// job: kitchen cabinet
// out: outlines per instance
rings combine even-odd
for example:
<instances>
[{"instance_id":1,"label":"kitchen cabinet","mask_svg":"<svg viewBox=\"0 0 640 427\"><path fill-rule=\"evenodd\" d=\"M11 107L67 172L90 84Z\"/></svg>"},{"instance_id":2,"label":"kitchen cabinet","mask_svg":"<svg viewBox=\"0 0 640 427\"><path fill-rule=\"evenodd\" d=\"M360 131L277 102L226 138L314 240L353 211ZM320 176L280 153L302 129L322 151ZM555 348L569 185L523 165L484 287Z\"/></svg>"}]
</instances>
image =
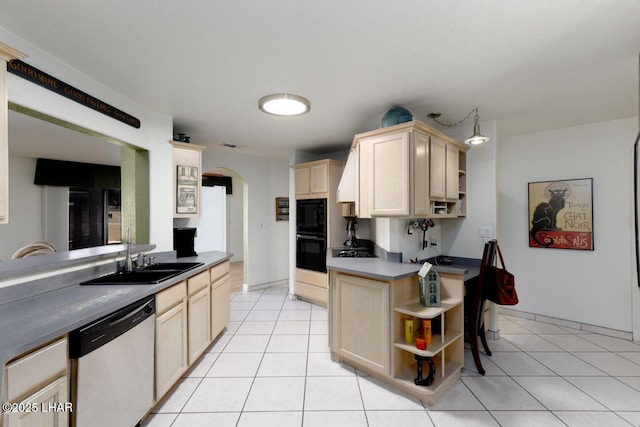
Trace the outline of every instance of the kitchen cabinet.
<instances>
[{"instance_id":1,"label":"kitchen cabinet","mask_svg":"<svg viewBox=\"0 0 640 427\"><path fill-rule=\"evenodd\" d=\"M14 59L21 59L27 56L23 53L18 51L9 46L4 43L0 42L0 224L5 224L9 222L9 177L8 130L8 103L6 77L7 69L7 63Z\"/></svg>"},{"instance_id":2,"label":"kitchen cabinet","mask_svg":"<svg viewBox=\"0 0 640 427\"><path fill-rule=\"evenodd\" d=\"M339 202L354 202L356 215L361 218L382 217L456 217L465 213L463 200L466 196L460 185L459 178L465 173L460 165L467 164L460 159L466 156L467 146L420 122L414 121L355 135L343 175L339 183L337 195Z\"/></svg>"},{"instance_id":3,"label":"kitchen cabinet","mask_svg":"<svg viewBox=\"0 0 640 427\"><path fill-rule=\"evenodd\" d=\"M211 343L228 324L230 315L230 284L229 280L230 262L227 260L156 294L156 344L155 369L156 401L160 400L165 393L177 382L184 372L204 353Z\"/></svg>"},{"instance_id":4,"label":"kitchen cabinet","mask_svg":"<svg viewBox=\"0 0 640 427\"><path fill-rule=\"evenodd\" d=\"M326 199L326 215L327 223L326 248L341 245L344 240L346 223L342 215L340 207L336 202L336 196L338 184L343 171L345 162L332 159L325 159L291 166L295 172L296 201L313 198ZM328 278L327 273L296 268L294 280L296 296L302 299L326 307L327 301Z\"/></svg>"},{"instance_id":5,"label":"kitchen cabinet","mask_svg":"<svg viewBox=\"0 0 640 427\"><path fill-rule=\"evenodd\" d=\"M444 200L446 193L446 167L447 145L445 141L437 137L433 137L430 143L430 179L429 194L431 199L436 200Z\"/></svg>"},{"instance_id":6,"label":"kitchen cabinet","mask_svg":"<svg viewBox=\"0 0 640 427\"><path fill-rule=\"evenodd\" d=\"M301 167L296 167L295 172L295 189L296 197L306 197L304 196L314 197L319 194L328 192L328 166L325 162L319 164L314 164Z\"/></svg>"},{"instance_id":7,"label":"kitchen cabinet","mask_svg":"<svg viewBox=\"0 0 640 427\"><path fill-rule=\"evenodd\" d=\"M188 368L189 364L188 354L187 303L187 282L183 281L156 294L156 327L155 358L155 395L157 402L166 393Z\"/></svg>"},{"instance_id":8,"label":"kitchen cabinet","mask_svg":"<svg viewBox=\"0 0 640 427\"><path fill-rule=\"evenodd\" d=\"M425 215L429 214L429 142L430 138L426 133L416 130L404 129L397 132L360 139L360 170L359 217L404 217Z\"/></svg>"},{"instance_id":9,"label":"kitchen cabinet","mask_svg":"<svg viewBox=\"0 0 640 427\"><path fill-rule=\"evenodd\" d=\"M175 141L169 141L173 146L173 183L174 187L173 208L173 218L189 218L200 217L201 213L202 173L202 151L207 147L194 144Z\"/></svg>"},{"instance_id":10,"label":"kitchen cabinet","mask_svg":"<svg viewBox=\"0 0 640 427\"><path fill-rule=\"evenodd\" d=\"M437 202L447 202L445 203L433 203L434 208L432 213L443 214L456 214L458 213L454 208L459 199L460 153L460 149L456 146L436 137L432 137L430 145L430 200Z\"/></svg>"},{"instance_id":11,"label":"kitchen cabinet","mask_svg":"<svg viewBox=\"0 0 640 427\"><path fill-rule=\"evenodd\" d=\"M211 337L213 341L224 329L228 325L230 317L230 262L226 261L210 269L211 283Z\"/></svg>"},{"instance_id":12,"label":"kitchen cabinet","mask_svg":"<svg viewBox=\"0 0 640 427\"><path fill-rule=\"evenodd\" d=\"M367 187L360 194L366 194L368 199L366 207L361 206L361 214L367 211L370 216L374 217L409 216L410 212L410 148L411 136L410 132L401 132L369 138L361 142L360 160L368 165L368 173L366 177L361 177L360 184Z\"/></svg>"},{"instance_id":13,"label":"kitchen cabinet","mask_svg":"<svg viewBox=\"0 0 640 427\"><path fill-rule=\"evenodd\" d=\"M391 280L384 280L368 277L365 272L359 275L330 270L329 342L331 351L338 359L423 401L433 404L459 379L464 362L464 279L462 274L441 273L441 307L426 307L419 303L418 275ZM416 349L415 342L407 343L405 339L405 323L407 319L414 321L414 331L421 331L421 322L426 319L431 320L433 329L432 340L425 350ZM416 385L417 369L416 355L431 359L435 367L435 379L430 385ZM425 362L423 377L427 376L429 367Z\"/></svg>"},{"instance_id":14,"label":"kitchen cabinet","mask_svg":"<svg viewBox=\"0 0 640 427\"><path fill-rule=\"evenodd\" d=\"M30 426L41 426L45 427L64 426L68 425L71 412L65 405L69 402L68 347L68 340L64 337L56 341L17 359L6 366L7 382L7 402L15 404L19 408L32 408L32 411L24 410L17 412L4 412L2 416L3 425L7 427ZM53 410L48 408L66 409L68 410Z\"/></svg>"},{"instance_id":15,"label":"kitchen cabinet","mask_svg":"<svg viewBox=\"0 0 640 427\"><path fill-rule=\"evenodd\" d=\"M331 349L339 355L340 360L349 360L372 371L385 375L389 375L390 361L389 318L389 283L346 274L337 274L334 281L335 289L331 309L335 317L335 346Z\"/></svg>"},{"instance_id":16,"label":"kitchen cabinet","mask_svg":"<svg viewBox=\"0 0 640 427\"><path fill-rule=\"evenodd\" d=\"M464 290L463 276L441 273L441 307L425 307L419 301L417 286L412 289L405 289L402 297L396 299L393 311L393 355L392 377L400 389L431 404L435 403L459 378L464 361L464 310L463 306ZM434 331L431 342L424 351L417 348L414 343L407 343L404 338L404 324L407 319L414 321L414 331L420 331L422 320L430 320ZM416 375L416 355L432 359L436 370L434 382L428 386L417 386L414 382ZM422 376L427 377L427 371ZM426 363L423 368L428 369Z\"/></svg>"},{"instance_id":17,"label":"kitchen cabinet","mask_svg":"<svg viewBox=\"0 0 640 427\"><path fill-rule=\"evenodd\" d=\"M187 309L188 317L187 321L188 337L188 361L190 365L194 363L199 356L204 352L211 342L211 324L210 320L211 314L211 294L209 270L206 270L192 277L187 280L188 296Z\"/></svg>"},{"instance_id":18,"label":"kitchen cabinet","mask_svg":"<svg viewBox=\"0 0 640 427\"><path fill-rule=\"evenodd\" d=\"M344 162L330 159L324 159L316 161L293 165L295 180L295 191L296 199L317 198L330 198L335 201L335 195L328 194L335 192L336 187L344 166Z\"/></svg>"},{"instance_id":19,"label":"kitchen cabinet","mask_svg":"<svg viewBox=\"0 0 640 427\"><path fill-rule=\"evenodd\" d=\"M303 299L326 307L328 299L328 277L327 273L297 268L295 269L295 294Z\"/></svg>"}]
</instances>

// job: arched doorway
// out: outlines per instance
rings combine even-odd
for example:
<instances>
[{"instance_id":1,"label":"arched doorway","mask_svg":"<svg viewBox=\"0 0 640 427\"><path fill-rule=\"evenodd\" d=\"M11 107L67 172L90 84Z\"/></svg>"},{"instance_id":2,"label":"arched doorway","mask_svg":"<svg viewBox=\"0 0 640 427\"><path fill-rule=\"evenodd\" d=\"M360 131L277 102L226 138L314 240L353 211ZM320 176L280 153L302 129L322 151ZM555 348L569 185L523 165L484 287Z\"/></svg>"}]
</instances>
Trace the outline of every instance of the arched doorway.
<instances>
[{"instance_id":1,"label":"arched doorway","mask_svg":"<svg viewBox=\"0 0 640 427\"><path fill-rule=\"evenodd\" d=\"M247 250L248 241L247 237L248 219L247 204L248 187L244 178L234 171L228 168L223 167L219 167L204 170L203 176L210 176L231 177L231 185L226 194L226 252L233 253L231 260L231 272L230 276L231 286L231 292L238 292L243 290L247 281L246 265L249 251Z\"/></svg>"}]
</instances>

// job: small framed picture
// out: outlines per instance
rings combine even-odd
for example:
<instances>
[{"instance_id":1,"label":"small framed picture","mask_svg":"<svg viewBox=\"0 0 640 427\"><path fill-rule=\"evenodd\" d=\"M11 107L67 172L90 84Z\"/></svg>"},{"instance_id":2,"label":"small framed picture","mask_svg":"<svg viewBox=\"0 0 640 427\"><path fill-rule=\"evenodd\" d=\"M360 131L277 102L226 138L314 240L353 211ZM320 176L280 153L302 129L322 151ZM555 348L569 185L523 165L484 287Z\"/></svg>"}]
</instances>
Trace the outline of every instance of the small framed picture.
<instances>
[{"instance_id":1,"label":"small framed picture","mask_svg":"<svg viewBox=\"0 0 640 427\"><path fill-rule=\"evenodd\" d=\"M583 179L576 179L553 181L532 182L528 184L529 218L529 247L581 250L594 250L593 207L593 179L588 177Z\"/></svg>"},{"instance_id":2,"label":"small framed picture","mask_svg":"<svg viewBox=\"0 0 640 427\"><path fill-rule=\"evenodd\" d=\"M176 213L181 214L198 214L198 167L183 165L177 165L177 183L176 190L177 194Z\"/></svg>"}]
</instances>

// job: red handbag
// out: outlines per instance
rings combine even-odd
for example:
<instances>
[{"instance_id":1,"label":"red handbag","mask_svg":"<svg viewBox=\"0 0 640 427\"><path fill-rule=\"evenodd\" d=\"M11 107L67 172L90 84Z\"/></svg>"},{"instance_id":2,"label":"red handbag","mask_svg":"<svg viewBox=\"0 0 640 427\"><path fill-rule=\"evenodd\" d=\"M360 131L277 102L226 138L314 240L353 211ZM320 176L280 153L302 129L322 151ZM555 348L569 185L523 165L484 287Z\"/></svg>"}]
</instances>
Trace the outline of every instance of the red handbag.
<instances>
[{"instance_id":1,"label":"red handbag","mask_svg":"<svg viewBox=\"0 0 640 427\"><path fill-rule=\"evenodd\" d=\"M487 299L499 305L516 305L519 301L515 288L515 278L513 274L506 270L504 260L499 246L498 244L497 249L501 267L495 266L490 267L487 286Z\"/></svg>"}]
</instances>

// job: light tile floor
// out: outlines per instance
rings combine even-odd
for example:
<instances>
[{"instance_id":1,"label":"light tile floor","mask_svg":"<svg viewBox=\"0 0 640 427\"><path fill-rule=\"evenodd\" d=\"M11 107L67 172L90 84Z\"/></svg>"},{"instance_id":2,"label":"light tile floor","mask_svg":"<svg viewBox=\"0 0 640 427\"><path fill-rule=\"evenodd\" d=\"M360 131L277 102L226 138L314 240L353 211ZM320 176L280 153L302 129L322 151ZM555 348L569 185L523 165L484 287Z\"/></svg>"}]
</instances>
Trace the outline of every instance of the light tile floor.
<instances>
[{"instance_id":1,"label":"light tile floor","mask_svg":"<svg viewBox=\"0 0 640 427\"><path fill-rule=\"evenodd\" d=\"M466 349L462 378L433 406L409 397L349 366L331 361L328 347L327 312L324 308L288 298L286 287L276 287L249 293L232 294L230 325L202 358L181 380L177 386L154 410L143 427L254 426L324 426L381 426L506 426L563 426L590 427L640 426L640 344L624 340L514 317L500 316L501 339L488 341L494 356L481 358L487 374L483 377L477 373L470 352Z\"/></svg>"}]
</instances>

